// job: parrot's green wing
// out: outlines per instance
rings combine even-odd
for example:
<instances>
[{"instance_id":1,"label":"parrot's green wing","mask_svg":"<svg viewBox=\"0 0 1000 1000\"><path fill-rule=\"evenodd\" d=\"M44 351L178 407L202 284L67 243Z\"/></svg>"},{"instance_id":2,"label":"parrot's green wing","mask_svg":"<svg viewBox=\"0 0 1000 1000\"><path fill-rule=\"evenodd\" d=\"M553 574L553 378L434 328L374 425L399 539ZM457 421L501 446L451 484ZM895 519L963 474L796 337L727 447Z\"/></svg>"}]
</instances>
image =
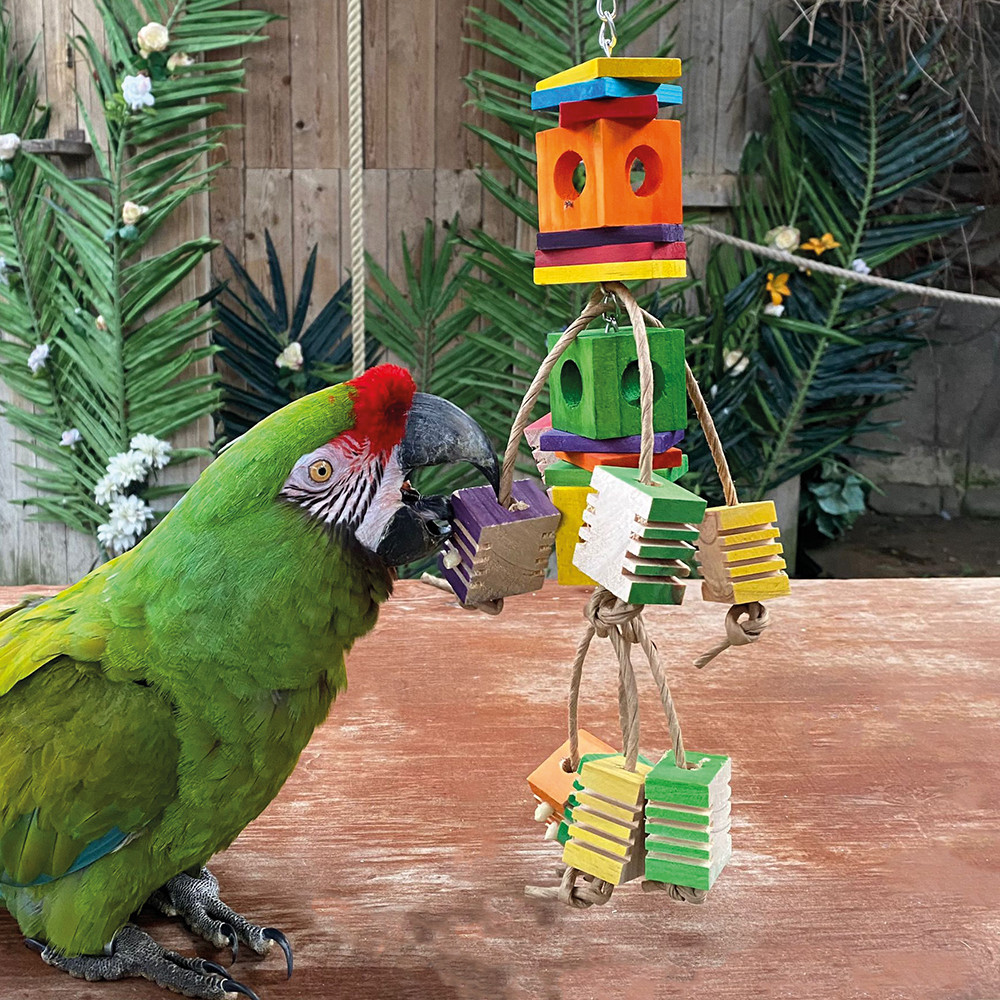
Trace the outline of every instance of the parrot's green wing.
<instances>
[{"instance_id":1,"label":"parrot's green wing","mask_svg":"<svg viewBox=\"0 0 1000 1000\"><path fill-rule=\"evenodd\" d=\"M0 698L7 694L15 685L58 656L65 655L82 662L99 662L105 650L108 625L95 613L100 607L109 564L52 598L40 602L30 601L0 613Z\"/></svg>"},{"instance_id":2,"label":"parrot's green wing","mask_svg":"<svg viewBox=\"0 0 1000 1000\"><path fill-rule=\"evenodd\" d=\"M65 592L59 597L0 621L0 896L6 887L40 884L85 867L143 832L175 797L179 750L171 706L156 689L141 682L108 677L100 661L103 644L98 623L87 621L85 594Z\"/></svg>"}]
</instances>

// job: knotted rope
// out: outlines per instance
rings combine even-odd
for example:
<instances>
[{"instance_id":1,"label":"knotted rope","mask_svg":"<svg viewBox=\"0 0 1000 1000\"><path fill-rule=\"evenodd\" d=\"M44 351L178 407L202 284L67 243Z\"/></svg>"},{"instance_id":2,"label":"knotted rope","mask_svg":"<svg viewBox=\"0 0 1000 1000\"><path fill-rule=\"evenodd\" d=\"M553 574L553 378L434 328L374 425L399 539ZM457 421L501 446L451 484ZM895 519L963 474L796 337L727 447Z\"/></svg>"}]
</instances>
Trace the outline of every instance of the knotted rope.
<instances>
[{"instance_id":1,"label":"knotted rope","mask_svg":"<svg viewBox=\"0 0 1000 1000\"><path fill-rule=\"evenodd\" d=\"M760 602L733 605L726 616L725 623L726 636L709 650L696 659L694 665L698 668L703 668L719 654L732 646L738 646L750 644L758 640L762 632L769 625L769 612ZM739 620L744 613L748 618L743 621Z\"/></svg>"}]
</instances>

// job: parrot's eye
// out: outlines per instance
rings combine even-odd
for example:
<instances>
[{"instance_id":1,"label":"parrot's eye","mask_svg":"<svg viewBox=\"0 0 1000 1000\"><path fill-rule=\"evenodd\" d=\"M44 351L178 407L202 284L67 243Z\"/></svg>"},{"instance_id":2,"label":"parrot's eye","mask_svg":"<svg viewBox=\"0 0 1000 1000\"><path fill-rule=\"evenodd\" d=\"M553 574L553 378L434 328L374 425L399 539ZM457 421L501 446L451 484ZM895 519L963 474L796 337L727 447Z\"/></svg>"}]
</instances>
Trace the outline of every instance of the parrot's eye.
<instances>
[{"instance_id":1,"label":"parrot's eye","mask_svg":"<svg viewBox=\"0 0 1000 1000\"><path fill-rule=\"evenodd\" d=\"M330 463L324 459L320 459L310 464L308 468L308 473L311 480L317 483L324 483L328 481L332 474L332 468Z\"/></svg>"}]
</instances>

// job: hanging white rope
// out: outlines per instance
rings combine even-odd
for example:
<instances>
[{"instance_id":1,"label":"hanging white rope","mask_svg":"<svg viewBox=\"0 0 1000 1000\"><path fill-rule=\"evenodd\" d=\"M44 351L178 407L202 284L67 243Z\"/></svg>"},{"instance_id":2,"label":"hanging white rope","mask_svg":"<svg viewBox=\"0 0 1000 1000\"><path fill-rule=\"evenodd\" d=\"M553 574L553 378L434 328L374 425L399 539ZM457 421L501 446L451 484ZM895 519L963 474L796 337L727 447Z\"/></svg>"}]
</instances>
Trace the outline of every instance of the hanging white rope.
<instances>
[{"instance_id":1,"label":"hanging white rope","mask_svg":"<svg viewBox=\"0 0 1000 1000\"><path fill-rule=\"evenodd\" d=\"M362 374L365 369L365 301L366 279L363 216L364 198L364 103L362 49L362 0L347 0L347 56L348 78L350 229L351 249L352 315L352 360L354 377Z\"/></svg>"}]
</instances>

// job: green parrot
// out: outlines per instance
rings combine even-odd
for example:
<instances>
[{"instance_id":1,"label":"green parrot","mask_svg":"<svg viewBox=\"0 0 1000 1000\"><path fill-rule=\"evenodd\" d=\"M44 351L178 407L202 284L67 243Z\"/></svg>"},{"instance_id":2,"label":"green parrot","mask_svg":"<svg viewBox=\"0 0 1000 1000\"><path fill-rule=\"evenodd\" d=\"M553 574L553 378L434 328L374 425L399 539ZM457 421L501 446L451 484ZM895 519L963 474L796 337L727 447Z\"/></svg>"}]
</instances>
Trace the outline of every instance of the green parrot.
<instances>
[{"instance_id":1,"label":"green parrot","mask_svg":"<svg viewBox=\"0 0 1000 1000\"><path fill-rule=\"evenodd\" d=\"M218 964L165 951L129 918L146 903L177 917L218 947L245 945L262 955L278 944L292 972L291 947L279 930L253 924L220 901L217 882L205 864L229 845L277 794L346 680L344 653L376 623L379 606L391 594L393 567L433 553L450 535L450 502L443 497L421 497L408 482L413 469L447 462L470 461L498 488L498 461L483 430L463 411L439 397L418 393L406 369L384 364L349 382L311 394L274 413L224 449L179 503L141 543L56 596L9 613L0 622L0 899L44 962L82 978L104 981L139 976L190 997L214 1000L254 994Z\"/></svg>"}]
</instances>

